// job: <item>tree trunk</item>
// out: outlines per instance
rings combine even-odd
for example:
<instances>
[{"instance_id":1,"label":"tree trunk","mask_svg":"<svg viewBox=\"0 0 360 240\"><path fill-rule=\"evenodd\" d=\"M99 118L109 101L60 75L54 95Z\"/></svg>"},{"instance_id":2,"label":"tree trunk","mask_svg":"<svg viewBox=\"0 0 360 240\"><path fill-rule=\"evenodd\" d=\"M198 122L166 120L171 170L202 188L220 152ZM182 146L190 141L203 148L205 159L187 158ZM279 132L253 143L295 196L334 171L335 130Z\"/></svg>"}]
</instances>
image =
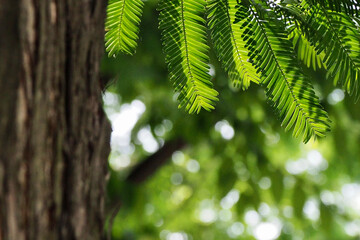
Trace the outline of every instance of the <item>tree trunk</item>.
<instances>
[{"instance_id":1,"label":"tree trunk","mask_svg":"<svg viewBox=\"0 0 360 240\"><path fill-rule=\"evenodd\" d=\"M102 110L101 97L101 86L99 78L99 64L103 51L103 37L106 0L0 0L0 240L54 240L91 239L98 240L102 238L104 218L105 179L107 172L107 158L109 151L110 126Z\"/></svg>"}]
</instances>

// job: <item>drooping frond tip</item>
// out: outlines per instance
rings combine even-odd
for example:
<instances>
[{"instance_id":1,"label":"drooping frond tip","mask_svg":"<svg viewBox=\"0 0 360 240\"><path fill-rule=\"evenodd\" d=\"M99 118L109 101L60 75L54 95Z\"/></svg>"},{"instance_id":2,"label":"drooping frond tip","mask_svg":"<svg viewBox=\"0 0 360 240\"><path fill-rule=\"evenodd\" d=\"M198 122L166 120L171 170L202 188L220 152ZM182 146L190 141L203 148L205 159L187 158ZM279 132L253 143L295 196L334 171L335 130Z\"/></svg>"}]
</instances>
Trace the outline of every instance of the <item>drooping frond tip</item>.
<instances>
[{"instance_id":1,"label":"drooping frond tip","mask_svg":"<svg viewBox=\"0 0 360 240\"><path fill-rule=\"evenodd\" d=\"M346 13L330 10L320 4L311 3L311 0L309 5L305 0L304 5L306 10L309 14L306 19L307 30L305 34L315 47L318 54L324 54L324 62L328 70L327 74L329 79L333 80L335 85L340 84L350 95L354 95L357 100L360 96L360 28L356 20Z\"/></svg>"},{"instance_id":2,"label":"drooping frond tip","mask_svg":"<svg viewBox=\"0 0 360 240\"><path fill-rule=\"evenodd\" d=\"M246 41L243 40L241 36L242 35L241 26L239 23L235 23L235 14L237 10L236 8L237 0L209 0L207 10L208 8L208 24L217 55L223 66L228 73L230 79L235 87L242 87L244 90L248 88L251 82L259 83L260 79L259 75L256 71L255 67L248 60L248 51L246 47Z\"/></svg>"},{"instance_id":3,"label":"drooping frond tip","mask_svg":"<svg viewBox=\"0 0 360 240\"><path fill-rule=\"evenodd\" d=\"M320 105L311 84L302 71L296 58L291 41L289 39L282 21L263 19L261 14L271 12L265 6L249 4L248 1L242 2L238 5L237 19L241 24L244 39L247 39L248 48L251 49L250 56L263 76L261 84L266 87L267 96L286 130L293 129L293 135L296 137L303 134L303 141L307 142L312 138L323 137L328 130L330 121L326 113ZM262 11L261 7L265 7L265 11Z\"/></svg>"},{"instance_id":4,"label":"drooping frond tip","mask_svg":"<svg viewBox=\"0 0 360 240\"><path fill-rule=\"evenodd\" d=\"M209 64L208 49L204 15L205 13L205 0L162 0L159 5L160 15L160 28L162 32L163 48L166 55L166 60L170 74L170 78L174 85L176 90L179 94L178 98L180 102L179 107L184 107L190 113L198 113L201 109L210 110L214 109L214 102L217 101L217 91L213 89L213 86L209 72Z\"/></svg>"},{"instance_id":5,"label":"drooping frond tip","mask_svg":"<svg viewBox=\"0 0 360 240\"><path fill-rule=\"evenodd\" d=\"M132 55L135 51L137 44L140 20L144 3L140 0L110 0L107 7L107 12L105 42L105 46L109 56L114 56L121 52L126 53Z\"/></svg>"}]
</instances>

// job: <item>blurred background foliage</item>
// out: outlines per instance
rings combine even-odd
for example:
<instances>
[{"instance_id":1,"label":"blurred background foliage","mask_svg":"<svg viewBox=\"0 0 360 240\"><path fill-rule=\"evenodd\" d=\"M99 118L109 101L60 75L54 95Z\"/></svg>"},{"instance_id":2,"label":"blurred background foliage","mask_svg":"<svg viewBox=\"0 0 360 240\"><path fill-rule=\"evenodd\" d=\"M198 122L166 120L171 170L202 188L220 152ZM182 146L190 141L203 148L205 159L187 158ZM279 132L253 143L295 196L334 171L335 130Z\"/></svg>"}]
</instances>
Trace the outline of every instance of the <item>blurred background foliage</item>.
<instances>
[{"instance_id":1,"label":"blurred background foliage","mask_svg":"<svg viewBox=\"0 0 360 240\"><path fill-rule=\"evenodd\" d=\"M141 240L160 239L165 240L258 239L262 240L271 239L360 239L360 118L359 103L355 104L351 98L327 81L324 72L307 69L322 103L332 119L332 130L326 138L304 144L298 139L292 138L290 133L285 133L265 99L264 89L253 84L246 93L232 87L212 52L211 71L216 89L220 94L215 112L203 112L197 115L190 115L178 109L172 86L168 79L164 56L162 52L157 18L156 1L148 0L144 9L144 17L141 27L139 46L134 56L120 56L116 58L104 58L102 68L103 78L112 79L104 95L104 107L113 126L111 143L112 152L109 158L110 174L107 194L108 222L112 240ZM149 171L149 167L138 164L161 159L161 164ZM184 143L171 148L166 144L176 141ZM131 177L137 168L137 177Z\"/></svg>"}]
</instances>

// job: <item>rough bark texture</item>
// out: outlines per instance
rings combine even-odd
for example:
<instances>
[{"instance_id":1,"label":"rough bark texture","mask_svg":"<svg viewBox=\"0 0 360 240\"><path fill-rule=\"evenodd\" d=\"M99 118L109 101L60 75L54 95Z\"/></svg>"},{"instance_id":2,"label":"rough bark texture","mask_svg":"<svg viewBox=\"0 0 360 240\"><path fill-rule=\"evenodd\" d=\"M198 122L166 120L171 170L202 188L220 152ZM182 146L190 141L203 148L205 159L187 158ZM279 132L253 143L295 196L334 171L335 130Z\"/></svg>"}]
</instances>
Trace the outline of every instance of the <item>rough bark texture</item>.
<instances>
[{"instance_id":1,"label":"rough bark texture","mask_svg":"<svg viewBox=\"0 0 360 240\"><path fill-rule=\"evenodd\" d=\"M107 171L107 158L109 151L110 126L103 112L101 104L101 90L99 78L99 64L103 51L103 36L106 0L0 0L0 240L54 240L58 239L71 240L102 239L104 216L105 179Z\"/></svg>"}]
</instances>

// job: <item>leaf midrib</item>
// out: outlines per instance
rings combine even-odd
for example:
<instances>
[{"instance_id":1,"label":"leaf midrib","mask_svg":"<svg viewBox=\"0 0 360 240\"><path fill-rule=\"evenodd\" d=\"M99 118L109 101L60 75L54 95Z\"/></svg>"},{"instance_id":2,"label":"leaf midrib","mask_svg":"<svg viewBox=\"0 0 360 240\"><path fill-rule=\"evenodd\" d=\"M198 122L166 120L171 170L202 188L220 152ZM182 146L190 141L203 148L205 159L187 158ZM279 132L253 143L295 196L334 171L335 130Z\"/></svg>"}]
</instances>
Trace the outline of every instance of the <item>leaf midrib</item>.
<instances>
[{"instance_id":1,"label":"leaf midrib","mask_svg":"<svg viewBox=\"0 0 360 240\"><path fill-rule=\"evenodd\" d=\"M349 51L342 45L344 45L341 39L338 35L336 29L331 25L333 25L331 20L328 15L327 11L321 6L320 6L329 24L329 28L331 28L331 32L333 33L335 37L338 41L341 48L345 53L346 55L349 59L353 67L357 69L359 68L350 55Z\"/></svg>"},{"instance_id":2,"label":"leaf midrib","mask_svg":"<svg viewBox=\"0 0 360 240\"><path fill-rule=\"evenodd\" d=\"M251 6L249 8L259 25L263 33L271 51L275 61L281 73L290 92L291 96L295 102L297 107L301 110L303 116L306 120L312 126L312 122L307 115L294 94L292 89L288 81L286 76L283 71L276 57L275 53L269 40L267 36L267 35L266 31L262 25L260 20L259 20L257 15L254 11ZM311 130L314 131L312 127Z\"/></svg>"},{"instance_id":3,"label":"leaf midrib","mask_svg":"<svg viewBox=\"0 0 360 240\"><path fill-rule=\"evenodd\" d=\"M231 22L231 17L228 8L226 12L227 17L229 25L231 37L233 41L234 45L236 49L236 53L241 63L241 65L244 69L244 70L246 69L241 56L237 42L234 34L233 29ZM250 76L246 70L246 74L249 79ZM228 3L230 2L227 0L223 0L226 1ZM244 81L243 78L242 81Z\"/></svg>"},{"instance_id":4,"label":"leaf midrib","mask_svg":"<svg viewBox=\"0 0 360 240\"><path fill-rule=\"evenodd\" d=\"M181 14L182 18L181 20L184 37L185 49L186 64L189 70L188 71L189 76L190 74L191 81L194 86L196 86L193 74L192 74L190 62L189 57L188 43L187 38L185 23L185 18L184 9L185 11L184 4L184 0L181 0L181 5L180 3L181 9ZM197 91L195 87L195 92Z\"/></svg>"},{"instance_id":5,"label":"leaf midrib","mask_svg":"<svg viewBox=\"0 0 360 240\"><path fill-rule=\"evenodd\" d=\"M119 48L122 49L121 43L122 27L121 29L122 25L122 21L124 13L125 5L127 0L123 0L123 3L122 8L120 12L119 22L118 35Z\"/></svg>"}]
</instances>

